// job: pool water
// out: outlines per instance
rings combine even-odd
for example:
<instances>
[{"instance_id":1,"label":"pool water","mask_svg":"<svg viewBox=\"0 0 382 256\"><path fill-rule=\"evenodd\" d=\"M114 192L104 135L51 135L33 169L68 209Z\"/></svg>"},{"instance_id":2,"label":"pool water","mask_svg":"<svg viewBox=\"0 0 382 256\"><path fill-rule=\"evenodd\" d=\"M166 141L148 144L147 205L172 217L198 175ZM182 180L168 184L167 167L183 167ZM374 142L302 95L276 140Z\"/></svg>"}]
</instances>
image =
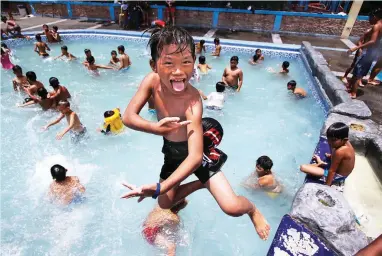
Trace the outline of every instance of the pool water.
<instances>
[{"instance_id":1,"label":"pool water","mask_svg":"<svg viewBox=\"0 0 382 256\"><path fill-rule=\"evenodd\" d=\"M51 76L57 77L62 85L66 86L72 95L72 107L79 115L81 121L87 128L89 137L80 143L72 144L68 134L60 142L55 139L56 134L67 126L66 120L44 132L40 128L57 117L59 113L52 111L43 112L38 108L16 108L16 103L21 103L25 95L13 91L11 80L13 76L11 71L1 71L1 219L1 250L7 255L159 255L164 252L148 244L141 236L142 223L156 202L149 198L138 204L135 199L123 200L119 198L126 191L120 182L127 181L140 185L157 181L163 160L161 137L129 130L118 136L104 136L95 130L103 124L103 112L118 107L123 111L146 74L150 72L149 57L144 42L95 38L82 39L78 38L64 42L79 60L71 62L39 58L33 51L32 42L16 47L14 63L22 66L24 73L33 70L49 90L48 81ZM207 57L207 62L214 68L195 85L206 94L215 91L215 83L221 79L224 67L228 65L230 56L239 55L239 65L244 71L244 83L240 94L229 93L223 111L217 112L205 110L204 114L220 121L224 129L224 138L219 148L228 154L228 160L224 166L223 171L237 193L249 197L266 217L272 228L269 240L264 242L259 239L248 217L234 218L225 216L207 190L199 191L189 196L189 204L180 214L182 223L176 255L265 255L269 247L282 216L288 212L295 193L305 178L298 170L298 165L309 161L318 139L320 129L324 121L325 111L316 97L312 83L299 55L267 54L262 64L255 66L248 65L249 53L223 51L221 58ZM68 168L68 175L77 175L86 188L86 199L80 204L62 207L49 203L46 196L51 179L50 167L58 162ZM274 162L274 172L285 187L284 193L274 198L261 191L248 191L239 185L254 169L256 159L262 155L269 155ZM128 72L121 73L111 70L102 70L99 77L90 76L80 63L84 60L84 48L90 48L98 64L108 64L111 51L121 44L125 45L133 64ZM306 99L297 99L286 90L286 82L291 79L297 80L298 86L309 92ZM268 73L266 67L272 67L278 70L283 60L291 61L290 72L287 76ZM148 120L156 120L145 107L140 114ZM51 56L59 56L60 45L51 45Z\"/></svg>"}]
</instances>

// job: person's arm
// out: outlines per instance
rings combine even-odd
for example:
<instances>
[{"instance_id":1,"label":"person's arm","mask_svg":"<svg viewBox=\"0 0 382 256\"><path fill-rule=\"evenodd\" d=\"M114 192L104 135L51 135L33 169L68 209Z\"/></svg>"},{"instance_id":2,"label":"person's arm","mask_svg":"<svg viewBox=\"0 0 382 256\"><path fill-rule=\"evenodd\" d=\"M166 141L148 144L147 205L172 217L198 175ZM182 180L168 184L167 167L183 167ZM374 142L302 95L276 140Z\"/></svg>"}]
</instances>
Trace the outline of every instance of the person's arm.
<instances>
[{"instance_id":1,"label":"person's arm","mask_svg":"<svg viewBox=\"0 0 382 256\"><path fill-rule=\"evenodd\" d=\"M25 88L24 86L24 90L32 100L39 102L40 102L40 99L32 94L30 90L28 89L30 88Z\"/></svg>"},{"instance_id":2,"label":"person's arm","mask_svg":"<svg viewBox=\"0 0 382 256\"><path fill-rule=\"evenodd\" d=\"M119 71L124 68L124 63L121 59L120 61L120 65L118 69L118 71Z\"/></svg>"},{"instance_id":3,"label":"person's arm","mask_svg":"<svg viewBox=\"0 0 382 256\"><path fill-rule=\"evenodd\" d=\"M54 58L54 60L55 60L64 56L62 53L61 55Z\"/></svg>"},{"instance_id":4,"label":"person's arm","mask_svg":"<svg viewBox=\"0 0 382 256\"><path fill-rule=\"evenodd\" d=\"M58 140L61 140L63 136L73 128L75 121L76 113L72 113L70 116L69 123L68 127L67 127L60 133L56 136L57 141Z\"/></svg>"},{"instance_id":5,"label":"person's arm","mask_svg":"<svg viewBox=\"0 0 382 256\"><path fill-rule=\"evenodd\" d=\"M69 60L76 59L78 58L73 55L69 53Z\"/></svg>"},{"instance_id":6,"label":"person's arm","mask_svg":"<svg viewBox=\"0 0 382 256\"><path fill-rule=\"evenodd\" d=\"M44 130L48 129L49 127L54 125L60 122L65 116L64 114L61 114L58 119L57 119L54 121L43 127Z\"/></svg>"},{"instance_id":7,"label":"person's arm","mask_svg":"<svg viewBox=\"0 0 382 256\"><path fill-rule=\"evenodd\" d=\"M98 68L103 69L115 69L113 67L102 65L94 65Z\"/></svg>"},{"instance_id":8,"label":"person's arm","mask_svg":"<svg viewBox=\"0 0 382 256\"><path fill-rule=\"evenodd\" d=\"M372 29L372 33L371 37L369 41L365 43L350 49L348 52L353 52L358 50L359 49L363 49L368 47L376 43L377 43L379 33L380 29L381 29L379 23L378 25L374 25Z\"/></svg>"},{"instance_id":9,"label":"person's arm","mask_svg":"<svg viewBox=\"0 0 382 256\"><path fill-rule=\"evenodd\" d=\"M22 104L17 105L17 107L24 107L32 105L39 103L33 100Z\"/></svg>"},{"instance_id":10,"label":"person's arm","mask_svg":"<svg viewBox=\"0 0 382 256\"><path fill-rule=\"evenodd\" d=\"M201 96L203 100L207 100L209 98L200 90L198 90L200 95Z\"/></svg>"},{"instance_id":11,"label":"person's arm","mask_svg":"<svg viewBox=\"0 0 382 256\"><path fill-rule=\"evenodd\" d=\"M12 80L13 86L14 91L18 91L17 81L16 83L15 79Z\"/></svg>"},{"instance_id":12,"label":"person's arm","mask_svg":"<svg viewBox=\"0 0 382 256\"><path fill-rule=\"evenodd\" d=\"M37 44L35 44L34 51L34 52L39 53L38 49Z\"/></svg>"},{"instance_id":13,"label":"person's arm","mask_svg":"<svg viewBox=\"0 0 382 256\"><path fill-rule=\"evenodd\" d=\"M239 75L239 80L237 92L240 92L241 86L242 88L243 80L243 74L242 70L240 70Z\"/></svg>"},{"instance_id":14,"label":"person's arm","mask_svg":"<svg viewBox=\"0 0 382 256\"><path fill-rule=\"evenodd\" d=\"M54 100L56 98L60 95L61 91L61 88L60 88L56 91L54 91L54 93L50 95L50 97L49 98Z\"/></svg>"},{"instance_id":15,"label":"person's arm","mask_svg":"<svg viewBox=\"0 0 382 256\"><path fill-rule=\"evenodd\" d=\"M227 75L226 69L225 67L222 77L222 82L226 85L228 85L228 83L227 83L225 78Z\"/></svg>"},{"instance_id":16,"label":"person's arm","mask_svg":"<svg viewBox=\"0 0 382 256\"><path fill-rule=\"evenodd\" d=\"M220 56L221 48L221 46L219 45L216 50L216 56Z\"/></svg>"},{"instance_id":17,"label":"person's arm","mask_svg":"<svg viewBox=\"0 0 382 256\"><path fill-rule=\"evenodd\" d=\"M197 67L200 71L200 64L198 64Z\"/></svg>"},{"instance_id":18,"label":"person's arm","mask_svg":"<svg viewBox=\"0 0 382 256\"><path fill-rule=\"evenodd\" d=\"M207 69L212 69L212 66L211 66L207 64Z\"/></svg>"},{"instance_id":19,"label":"person's arm","mask_svg":"<svg viewBox=\"0 0 382 256\"><path fill-rule=\"evenodd\" d=\"M45 43L45 46L48 51L50 51L50 50L49 46Z\"/></svg>"},{"instance_id":20,"label":"person's arm","mask_svg":"<svg viewBox=\"0 0 382 256\"><path fill-rule=\"evenodd\" d=\"M203 45L202 49L202 51L203 49L206 54L206 50L205 45Z\"/></svg>"},{"instance_id":21,"label":"person's arm","mask_svg":"<svg viewBox=\"0 0 382 256\"><path fill-rule=\"evenodd\" d=\"M330 168L329 169L328 176L326 180L326 185L331 186L333 180L336 172L340 164L343 160L344 156L344 153L340 150L335 150L332 155L332 159Z\"/></svg>"},{"instance_id":22,"label":"person's arm","mask_svg":"<svg viewBox=\"0 0 382 256\"><path fill-rule=\"evenodd\" d=\"M244 188L251 189L259 189L260 187L258 183L256 182L255 181L255 177L256 177L253 173L247 177L241 184Z\"/></svg>"},{"instance_id":23,"label":"person's arm","mask_svg":"<svg viewBox=\"0 0 382 256\"><path fill-rule=\"evenodd\" d=\"M81 184L78 177L75 177L76 183L77 181L76 185L77 189L82 193L84 193L86 191L85 187Z\"/></svg>"}]
</instances>

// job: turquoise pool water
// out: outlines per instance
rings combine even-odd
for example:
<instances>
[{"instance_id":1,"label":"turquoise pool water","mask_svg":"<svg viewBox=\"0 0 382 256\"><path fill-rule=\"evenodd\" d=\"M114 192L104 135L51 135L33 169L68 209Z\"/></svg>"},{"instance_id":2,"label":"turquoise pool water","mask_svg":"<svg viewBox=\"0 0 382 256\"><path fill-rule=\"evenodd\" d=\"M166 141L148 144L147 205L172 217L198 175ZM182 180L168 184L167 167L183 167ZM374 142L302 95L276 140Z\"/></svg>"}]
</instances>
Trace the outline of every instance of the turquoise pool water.
<instances>
[{"instance_id":1,"label":"turquoise pool water","mask_svg":"<svg viewBox=\"0 0 382 256\"><path fill-rule=\"evenodd\" d=\"M67 125L64 121L45 132L41 132L41 127L58 116L56 111L43 112L38 108L17 109L16 103L20 103L25 95L14 92L11 83L13 75L10 71L1 71L1 243L2 251L7 255L159 255L164 252L149 245L141 236L141 224L155 204L155 200L147 199L138 205L135 200L120 200L120 195L127 191L119 184L125 180L138 185L157 181L163 160L161 151L162 141L160 137L130 130L118 136L103 136L95 131L103 123L103 112L118 107L123 111L144 77L150 71L148 54L144 42L129 41L118 39L77 38L65 42L71 53L80 58L72 62L43 60L34 53L32 43L22 45L15 48L15 64L20 64L25 72L33 70L48 89L48 78L54 76L69 89L73 97L72 106L89 132L89 139L73 146L68 135L61 141L55 140L55 135ZM208 191L198 191L189 197L190 204L180 213L182 222L177 255L265 255L282 216L288 212L294 195L305 177L298 170L298 165L309 161L318 139L320 129L325 118L325 110L313 95L313 86L299 55L269 54L262 65L251 66L247 63L250 53L225 51L220 58L207 57L207 63L213 67L212 71L194 85L206 94L215 90L215 83L220 80L224 67L228 65L230 56L238 55L240 59L239 65L244 71L244 84L239 94L229 94L223 112L204 111L204 116L211 116L220 121L224 129L224 137L220 147L229 157L223 171L238 194L245 195L257 205L272 226L271 236L266 243L259 239L248 217L234 218L226 216L219 208ZM49 168L56 163L62 164L69 169L69 175L77 175L87 189L85 202L64 208L49 203L45 198L51 179ZM274 160L274 171L285 187L285 192L273 199L261 191L248 191L240 186L241 181L253 171L256 159L262 155L268 155ZM107 64L112 50L122 43L134 64L126 74L104 69L99 77L90 76L82 66L84 48L90 48L98 64ZM286 90L286 84L292 78L309 93L307 98L298 100ZM267 66L277 69L283 60L291 61L290 74L286 77L266 72ZM52 45L51 56L59 56L60 45ZM156 119L144 109L140 115L150 120Z\"/></svg>"}]
</instances>

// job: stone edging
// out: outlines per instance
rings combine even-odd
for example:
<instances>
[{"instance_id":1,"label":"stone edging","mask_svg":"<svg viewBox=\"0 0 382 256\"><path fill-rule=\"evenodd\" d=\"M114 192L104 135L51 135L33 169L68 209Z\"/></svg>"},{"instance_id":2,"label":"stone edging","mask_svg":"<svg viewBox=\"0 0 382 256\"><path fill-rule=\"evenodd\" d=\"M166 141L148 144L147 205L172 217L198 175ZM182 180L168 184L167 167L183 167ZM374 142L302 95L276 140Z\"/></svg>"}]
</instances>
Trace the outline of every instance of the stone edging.
<instances>
[{"instance_id":1,"label":"stone edging","mask_svg":"<svg viewBox=\"0 0 382 256\"><path fill-rule=\"evenodd\" d=\"M328 66L328 64L322 54L316 51L309 42L303 41L301 47L301 51L303 58L312 72L312 76L317 80L317 83L326 99L330 101L329 103L332 107L321 131L321 136L326 136L326 131L329 126L335 122L342 122L348 125L359 126L360 130L350 128L349 139L357 151L364 154L370 162L377 177L382 183L382 126L377 124L371 120L371 112L364 102L357 100L352 100L346 90L346 88L342 83L332 72Z\"/></svg>"}]
</instances>

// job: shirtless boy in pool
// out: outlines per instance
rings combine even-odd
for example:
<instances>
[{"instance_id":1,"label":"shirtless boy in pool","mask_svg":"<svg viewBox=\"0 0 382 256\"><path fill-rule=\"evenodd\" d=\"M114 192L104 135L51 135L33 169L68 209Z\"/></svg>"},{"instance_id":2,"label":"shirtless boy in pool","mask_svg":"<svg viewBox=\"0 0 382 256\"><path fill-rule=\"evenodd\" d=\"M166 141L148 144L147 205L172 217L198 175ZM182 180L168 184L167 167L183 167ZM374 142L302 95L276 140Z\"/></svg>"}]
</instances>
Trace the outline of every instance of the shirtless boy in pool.
<instances>
[{"instance_id":1,"label":"shirtless boy in pool","mask_svg":"<svg viewBox=\"0 0 382 256\"><path fill-rule=\"evenodd\" d=\"M14 90L17 91L23 91L23 89L25 86L29 86L29 84L26 76L23 75L22 69L20 66L16 65L12 68L12 70L16 77L12 80Z\"/></svg>"},{"instance_id":2,"label":"shirtless boy in pool","mask_svg":"<svg viewBox=\"0 0 382 256\"><path fill-rule=\"evenodd\" d=\"M241 69L237 67L239 60L240 59L236 56L232 56L230 60L230 67L226 67L223 74L222 78L222 82L226 84L229 88L233 89L239 92L242 86L243 82L243 73Z\"/></svg>"},{"instance_id":3,"label":"shirtless boy in pool","mask_svg":"<svg viewBox=\"0 0 382 256\"><path fill-rule=\"evenodd\" d=\"M160 176L160 182L137 187L129 184L125 184L131 191L122 197L124 198L139 197L140 202L146 197L151 197L155 199L159 196L158 202L161 208L168 209L185 196L185 191L191 183L180 185L188 176L204 167L202 164L204 149L202 119L202 105L199 93L189 82L193 71L195 60L195 45L192 37L182 28L169 26L164 28L153 30L149 42L152 60L150 63L153 69L159 76L159 83L154 83L156 77L152 72L143 80L137 92L131 100L123 116L123 121L126 126L133 129L163 136L164 143L162 151L165 157ZM197 176L202 184L206 187L226 214L236 217L248 214L259 236L264 240L268 238L270 227L262 214L247 198L236 195L222 172L210 172L208 168ZM150 122L142 118L139 113L152 95L159 122Z\"/></svg>"},{"instance_id":4,"label":"shirtless boy in pool","mask_svg":"<svg viewBox=\"0 0 382 256\"><path fill-rule=\"evenodd\" d=\"M125 70L129 69L130 65L132 64L129 57L125 52L125 47L123 45L119 45L121 46L118 46L118 52L120 55L119 60L120 66L118 70Z\"/></svg>"},{"instance_id":5,"label":"shirtless boy in pool","mask_svg":"<svg viewBox=\"0 0 382 256\"><path fill-rule=\"evenodd\" d=\"M37 41L37 43L35 45L34 51L38 53L40 57L41 56L43 57L47 57L50 55L45 50L50 51L50 49L48 45L44 42L42 42L41 35L37 34L35 37Z\"/></svg>"}]
</instances>

